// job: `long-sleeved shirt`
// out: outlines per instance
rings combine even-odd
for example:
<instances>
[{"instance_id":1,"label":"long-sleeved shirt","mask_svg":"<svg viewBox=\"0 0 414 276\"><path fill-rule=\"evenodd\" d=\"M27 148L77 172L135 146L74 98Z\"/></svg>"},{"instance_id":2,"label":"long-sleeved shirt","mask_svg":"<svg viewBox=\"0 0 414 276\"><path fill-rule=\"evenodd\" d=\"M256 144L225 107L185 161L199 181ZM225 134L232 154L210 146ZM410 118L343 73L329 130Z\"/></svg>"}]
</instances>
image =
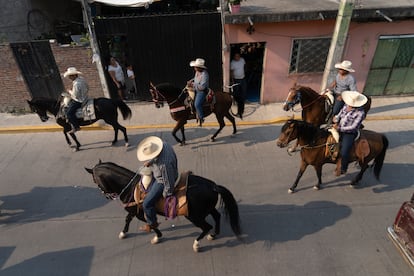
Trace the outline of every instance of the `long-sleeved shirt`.
<instances>
[{"instance_id":1,"label":"long-sleeved shirt","mask_svg":"<svg viewBox=\"0 0 414 276\"><path fill-rule=\"evenodd\" d=\"M347 111L347 105L345 105L338 114L337 116L338 124L338 132L352 133L356 132L359 129L362 122L365 117L365 113L363 109L361 108L352 108L351 110Z\"/></svg>"},{"instance_id":2,"label":"long-sleeved shirt","mask_svg":"<svg viewBox=\"0 0 414 276\"><path fill-rule=\"evenodd\" d=\"M69 91L72 99L77 102L83 103L88 97L88 90L89 88L84 78L79 76L73 81L73 85L72 90Z\"/></svg>"},{"instance_id":3,"label":"long-sleeved shirt","mask_svg":"<svg viewBox=\"0 0 414 276\"><path fill-rule=\"evenodd\" d=\"M357 91L356 82L355 78L351 74L347 74L345 78L341 78L340 74L337 74L335 79L336 85L334 88L334 91L336 95L340 95L343 91Z\"/></svg>"},{"instance_id":4,"label":"long-sleeved shirt","mask_svg":"<svg viewBox=\"0 0 414 276\"><path fill-rule=\"evenodd\" d=\"M195 91L198 92L208 92L205 90L209 88L209 75L207 71L205 70L204 70L201 72L197 71L193 80L195 82L193 83Z\"/></svg>"},{"instance_id":5,"label":"long-sleeved shirt","mask_svg":"<svg viewBox=\"0 0 414 276\"><path fill-rule=\"evenodd\" d=\"M153 173L155 180L159 183L164 185L163 196L166 197L172 195L173 193L175 182L178 177L178 173L177 158L175 153L172 147L167 143L163 142L163 147L161 153L155 158L148 163Z\"/></svg>"}]
</instances>

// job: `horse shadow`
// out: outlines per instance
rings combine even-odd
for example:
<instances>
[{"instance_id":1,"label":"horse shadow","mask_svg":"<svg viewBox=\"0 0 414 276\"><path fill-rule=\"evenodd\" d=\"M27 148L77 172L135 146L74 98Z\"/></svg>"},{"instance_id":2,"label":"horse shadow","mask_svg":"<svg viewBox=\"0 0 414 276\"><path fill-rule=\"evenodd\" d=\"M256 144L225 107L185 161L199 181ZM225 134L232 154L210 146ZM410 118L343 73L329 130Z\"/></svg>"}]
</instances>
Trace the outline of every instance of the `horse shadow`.
<instances>
[{"instance_id":1,"label":"horse shadow","mask_svg":"<svg viewBox=\"0 0 414 276\"><path fill-rule=\"evenodd\" d=\"M57 251L44 253L22 261L6 268L2 268L12 254L16 247L0 247L0 274L4 276L11 276L20 275L24 272L31 275L89 275L94 254L94 248L90 246L82 247L66 250Z\"/></svg>"},{"instance_id":2,"label":"horse shadow","mask_svg":"<svg viewBox=\"0 0 414 276\"><path fill-rule=\"evenodd\" d=\"M209 247L214 248L240 246L240 243L249 244L253 244L259 242L263 242L263 246L270 250L275 244L300 240L306 236L314 234L324 229L333 225L339 221L350 216L352 211L351 208L345 205L341 205L331 201L313 201L302 205L275 205L271 204L257 205L240 204L239 209L241 220L241 224L243 235L241 241L234 239L227 239L223 242L220 242L220 238L233 236L230 227L227 223L222 223L222 232L215 244L203 245L203 250L208 250ZM320 209L324 210L322 213Z\"/></svg>"},{"instance_id":3,"label":"horse shadow","mask_svg":"<svg viewBox=\"0 0 414 276\"><path fill-rule=\"evenodd\" d=\"M21 223L26 223L39 221L62 217L98 208L108 203L108 201L100 195L96 188L85 187L81 186L67 186L65 187L35 187L29 192L13 195L8 195L0 196L0 201L2 201L0 222L12 224Z\"/></svg>"}]
</instances>

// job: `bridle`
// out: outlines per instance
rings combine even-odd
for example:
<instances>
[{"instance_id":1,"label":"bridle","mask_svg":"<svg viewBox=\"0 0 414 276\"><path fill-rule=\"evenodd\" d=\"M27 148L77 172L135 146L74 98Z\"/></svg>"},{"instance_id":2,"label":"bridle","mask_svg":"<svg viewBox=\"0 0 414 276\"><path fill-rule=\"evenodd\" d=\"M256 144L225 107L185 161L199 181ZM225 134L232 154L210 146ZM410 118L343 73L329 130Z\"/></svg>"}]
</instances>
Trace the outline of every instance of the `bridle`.
<instances>
[{"instance_id":1,"label":"bridle","mask_svg":"<svg viewBox=\"0 0 414 276\"><path fill-rule=\"evenodd\" d=\"M288 101L292 92L292 88L289 92L289 93L285 102L284 101L284 105L287 105L289 111L290 109L295 112L297 112L294 110L294 106L298 104L301 100L302 96L300 91L299 90L295 90L296 93L294 98L293 101Z\"/></svg>"},{"instance_id":2,"label":"bridle","mask_svg":"<svg viewBox=\"0 0 414 276\"><path fill-rule=\"evenodd\" d=\"M184 88L181 92L177 97L177 98L170 102L168 102L166 97L151 83L150 84L150 92L152 96L152 100L155 104L157 108L162 107L163 107L164 104L162 103L166 102L170 106L176 103L186 91L186 88Z\"/></svg>"}]
</instances>

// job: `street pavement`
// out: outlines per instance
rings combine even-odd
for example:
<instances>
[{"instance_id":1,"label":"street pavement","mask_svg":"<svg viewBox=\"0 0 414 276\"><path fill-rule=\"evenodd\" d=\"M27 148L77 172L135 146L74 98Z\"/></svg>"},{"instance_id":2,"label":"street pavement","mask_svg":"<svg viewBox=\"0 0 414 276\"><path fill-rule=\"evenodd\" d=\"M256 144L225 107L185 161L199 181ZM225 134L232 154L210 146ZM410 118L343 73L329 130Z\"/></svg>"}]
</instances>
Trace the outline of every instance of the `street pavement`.
<instances>
[{"instance_id":1,"label":"street pavement","mask_svg":"<svg viewBox=\"0 0 414 276\"><path fill-rule=\"evenodd\" d=\"M126 102L132 111L132 115L131 119L124 121L120 118L120 123L130 129L163 128L172 128L176 123L171 119L167 105L157 111L153 103L149 102ZM395 96L391 97L373 97L371 110L369 112L366 120L391 120L414 119L414 96ZM293 115L297 118L300 118L300 106L296 107L297 112L286 112L282 110L282 103L274 103L263 105L256 103L247 103L243 120L237 118L236 122L238 126L247 125L253 125L274 124L283 122ZM49 131L62 131L61 127L56 124L52 115L48 122L42 123L37 115L32 113L24 114L18 114L2 113L0 117L0 133L38 132ZM102 121L99 121L91 126L82 128L82 130L95 130L100 129L105 130L110 129L110 126L106 126ZM218 124L213 114L206 118L205 127L214 126ZM188 122L187 127L196 127L195 120ZM230 123L225 119L227 125Z\"/></svg>"}]
</instances>

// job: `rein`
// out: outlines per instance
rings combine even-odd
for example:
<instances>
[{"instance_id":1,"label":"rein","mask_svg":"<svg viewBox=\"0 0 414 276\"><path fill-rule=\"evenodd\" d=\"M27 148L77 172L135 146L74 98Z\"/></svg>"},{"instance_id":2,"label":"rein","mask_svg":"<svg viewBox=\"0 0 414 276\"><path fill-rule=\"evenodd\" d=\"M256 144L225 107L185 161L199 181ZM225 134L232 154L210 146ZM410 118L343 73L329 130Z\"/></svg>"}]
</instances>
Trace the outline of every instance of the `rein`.
<instances>
[{"instance_id":1,"label":"rein","mask_svg":"<svg viewBox=\"0 0 414 276\"><path fill-rule=\"evenodd\" d=\"M292 106L292 111L295 112L299 112L307 108L312 105L322 97L325 96L326 92L325 90L323 93L318 95L315 99L306 105L304 106L302 106L302 108L298 110L294 110L294 106ZM295 98L295 102L286 102L286 104L291 104L295 105L301 101L301 94L300 90L295 90L299 92Z\"/></svg>"},{"instance_id":2,"label":"rein","mask_svg":"<svg viewBox=\"0 0 414 276\"><path fill-rule=\"evenodd\" d=\"M156 96L155 99L153 96L153 101L155 102L159 102L158 98L160 98L157 96L161 96L163 99L163 101L166 101L169 106L173 105L174 104L179 100L184 93L185 89L183 89L179 95L178 95L176 99L175 98L172 102L168 102L166 97L154 86L153 88L152 86L153 91Z\"/></svg>"}]
</instances>

